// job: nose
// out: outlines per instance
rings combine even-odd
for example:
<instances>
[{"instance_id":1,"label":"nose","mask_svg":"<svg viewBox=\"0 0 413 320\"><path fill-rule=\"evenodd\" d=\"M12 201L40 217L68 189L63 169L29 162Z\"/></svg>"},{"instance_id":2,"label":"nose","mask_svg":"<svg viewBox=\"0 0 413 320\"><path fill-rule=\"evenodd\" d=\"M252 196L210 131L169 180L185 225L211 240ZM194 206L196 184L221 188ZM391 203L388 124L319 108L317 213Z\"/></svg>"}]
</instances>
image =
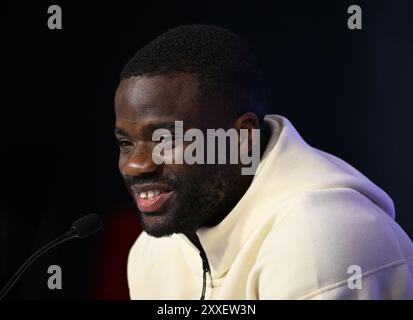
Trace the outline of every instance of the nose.
<instances>
[{"instance_id":1,"label":"nose","mask_svg":"<svg viewBox=\"0 0 413 320\"><path fill-rule=\"evenodd\" d=\"M138 143L132 151L127 154L121 154L119 160L119 167L120 171L123 176L137 176L155 172L158 168L158 165L153 162L152 155L152 148L148 144L144 143Z\"/></svg>"}]
</instances>

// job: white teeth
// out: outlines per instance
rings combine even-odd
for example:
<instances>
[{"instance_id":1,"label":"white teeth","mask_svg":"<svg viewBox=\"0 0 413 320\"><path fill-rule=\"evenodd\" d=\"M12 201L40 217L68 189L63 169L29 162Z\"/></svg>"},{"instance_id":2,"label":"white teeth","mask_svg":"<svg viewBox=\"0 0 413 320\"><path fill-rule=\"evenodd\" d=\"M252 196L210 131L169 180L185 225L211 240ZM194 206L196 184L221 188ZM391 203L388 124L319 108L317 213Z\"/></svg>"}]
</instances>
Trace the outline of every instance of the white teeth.
<instances>
[{"instance_id":1,"label":"white teeth","mask_svg":"<svg viewBox=\"0 0 413 320\"><path fill-rule=\"evenodd\" d=\"M140 192L139 194L140 198L145 198L143 199L151 198L160 194L160 191L158 190L149 190L151 191L144 192Z\"/></svg>"}]
</instances>

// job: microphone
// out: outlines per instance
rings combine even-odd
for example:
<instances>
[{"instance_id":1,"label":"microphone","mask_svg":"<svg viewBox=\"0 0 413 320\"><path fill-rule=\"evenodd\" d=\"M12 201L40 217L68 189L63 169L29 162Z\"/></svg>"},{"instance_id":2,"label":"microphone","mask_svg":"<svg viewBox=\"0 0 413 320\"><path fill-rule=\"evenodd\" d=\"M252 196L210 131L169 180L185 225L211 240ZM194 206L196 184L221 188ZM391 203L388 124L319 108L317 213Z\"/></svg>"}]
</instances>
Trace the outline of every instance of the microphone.
<instances>
[{"instance_id":1,"label":"microphone","mask_svg":"<svg viewBox=\"0 0 413 320\"><path fill-rule=\"evenodd\" d=\"M0 292L0 299L1 301L18 280L27 268L36 260L43 254L58 245L71 239L78 238L82 239L87 237L99 231L102 227L102 222L100 218L97 214L89 214L75 221L67 232L42 247L31 255L16 272L3 288Z\"/></svg>"}]
</instances>

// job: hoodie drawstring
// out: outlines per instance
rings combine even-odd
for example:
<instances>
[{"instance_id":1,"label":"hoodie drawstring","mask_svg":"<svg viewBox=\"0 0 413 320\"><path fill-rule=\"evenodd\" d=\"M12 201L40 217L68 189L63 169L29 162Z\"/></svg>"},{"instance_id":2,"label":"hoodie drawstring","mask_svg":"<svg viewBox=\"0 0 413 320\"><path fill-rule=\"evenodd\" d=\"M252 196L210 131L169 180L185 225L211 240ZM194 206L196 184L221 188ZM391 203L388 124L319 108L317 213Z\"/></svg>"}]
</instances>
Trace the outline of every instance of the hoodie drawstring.
<instances>
[{"instance_id":1,"label":"hoodie drawstring","mask_svg":"<svg viewBox=\"0 0 413 320\"><path fill-rule=\"evenodd\" d=\"M209 273L211 278L211 285L213 288L212 280L212 276L209 264L205 251L201 247L200 254L202 260L203 274L203 283L201 296L200 300L205 300L206 284L206 274Z\"/></svg>"}]
</instances>

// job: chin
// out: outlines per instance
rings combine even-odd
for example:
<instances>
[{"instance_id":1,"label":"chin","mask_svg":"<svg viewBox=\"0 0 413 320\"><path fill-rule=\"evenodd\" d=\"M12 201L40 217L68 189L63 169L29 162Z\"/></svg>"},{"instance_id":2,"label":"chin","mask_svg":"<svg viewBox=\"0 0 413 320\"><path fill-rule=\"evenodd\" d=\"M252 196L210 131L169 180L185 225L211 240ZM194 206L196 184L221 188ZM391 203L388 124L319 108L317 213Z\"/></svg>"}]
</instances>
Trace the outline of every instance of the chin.
<instances>
[{"instance_id":1,"label":"chin","mask_svg":"<svg viewBox=\"0 0 413 320\"><path fill-rule=\"evenodd\" d=\"M171 237L174 232L170 233L172 232L156 229L144 229L145 232L149 235L156 238L167 237Z\"/></svg>"},{"instance_id":2,"label":"chin","mask_svg":"<svg viewBox=\"0 0 413 320\"><path fill-rule=\"evenodd\" d=\"M175 227L174 229L174 224L170 222L167 216L151 216L142 214L141 218L142 226L143 230L149 235L158 238L163 237L170 236L174 233L178 233Z\"/></svg>"}]
</instances>

